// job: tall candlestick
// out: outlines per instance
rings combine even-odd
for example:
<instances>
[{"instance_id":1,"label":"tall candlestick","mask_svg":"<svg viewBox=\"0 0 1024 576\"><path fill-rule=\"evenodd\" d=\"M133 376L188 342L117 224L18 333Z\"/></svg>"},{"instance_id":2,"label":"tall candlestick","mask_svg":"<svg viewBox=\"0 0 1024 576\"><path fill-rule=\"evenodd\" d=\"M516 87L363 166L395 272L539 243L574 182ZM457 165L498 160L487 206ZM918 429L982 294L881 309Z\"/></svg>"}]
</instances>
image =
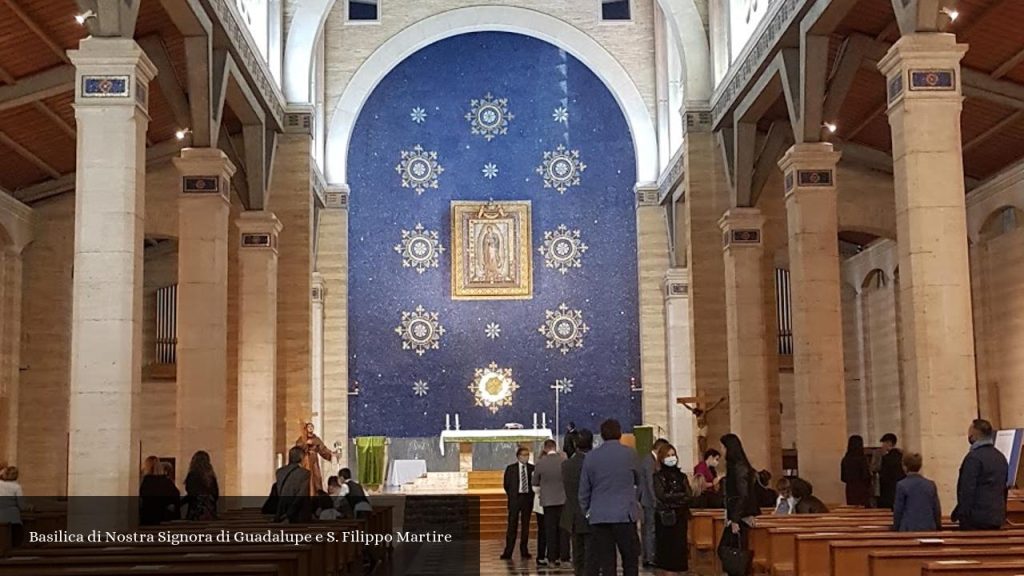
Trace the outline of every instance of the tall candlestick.
<instances>
[{"instance_id":1,"label":"tall candlestick","mask_svg":"<svg viewBox=\"0 0 1024 576\"><path fill-rule=\"evenodd\" d=\"M445 418L445 422L446 430L450 430L450 414L446 413Z\"/></svg>"},{"instance_id":2,"label":"tall candlestick","mask_svg":"<svg viewBox=\"0 0 1024 576\"><path fill-rule=\"evenodd\" d=\"M457 412L455 415L455 422L456 430L460 430L460 422L459 415Z\"/></svg>"},{"instance_id":3,"label":"tall candlestick","mask_svg":"<svg viewBox=\"0 0 1024 576\"><path fill-rule=\"evenodd\" d=\"M537 429L537 414L535 411L533 414L533 428L536 429Z\"/></svg>"},{"instance_id":4,"label":"tall candlestick","mask_svg":"<svg viewBox=\"0 0 1024 576\"><path fill-rule=\"evenodd\" d=\"M546 412L542 412L542 424L541 428L543 429L547 429Z\"/></svg>"}]
</instances>

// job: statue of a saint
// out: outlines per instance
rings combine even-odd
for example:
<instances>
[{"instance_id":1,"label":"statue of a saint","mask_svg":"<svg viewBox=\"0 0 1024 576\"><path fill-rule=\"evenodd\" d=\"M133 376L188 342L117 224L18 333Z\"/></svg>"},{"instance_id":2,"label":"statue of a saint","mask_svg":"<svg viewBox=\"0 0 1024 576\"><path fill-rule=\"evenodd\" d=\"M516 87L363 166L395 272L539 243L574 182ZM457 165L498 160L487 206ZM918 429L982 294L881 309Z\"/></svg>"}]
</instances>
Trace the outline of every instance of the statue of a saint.
<instances>
[{"instance_id":1,"label":"statue of a saint","mask_svg":"<svg viewBox=\"0 0 1024 576\"><path fill-rule=\"evenodd\" d=\"M316 495L318 490L325 489L320 467L319 458L331 461L335 455L325 446L323 442L314 432L314 425L310 422L305 422L302 432L295 442L295 446L303 448L305 452L301 466L310 472L310 479L311 495Z\"/></svg>"}]
</instances>

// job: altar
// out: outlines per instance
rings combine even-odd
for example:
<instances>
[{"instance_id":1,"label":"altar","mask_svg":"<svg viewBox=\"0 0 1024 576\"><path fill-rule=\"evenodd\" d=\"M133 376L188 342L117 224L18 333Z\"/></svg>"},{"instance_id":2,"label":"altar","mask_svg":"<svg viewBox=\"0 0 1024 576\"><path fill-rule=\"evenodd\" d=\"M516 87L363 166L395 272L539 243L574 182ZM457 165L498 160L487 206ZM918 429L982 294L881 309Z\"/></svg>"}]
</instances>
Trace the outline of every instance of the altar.
<instances>
[{"instance_id":1,"label":"altar","mask_svg":"<svg viewBox=\"0 0 1024 576\"><path fill-rule=\"evenodd\" d=\"M440 452L443 457L445 453L445 443L458 443L460 450L460 463L459 468L461 472L468 472L472 470L472 444L477 443L503 443L536 442L553 438L551 430L546 428L538 429L510 429L488 430L443 430L440 435Z\"/></svg>"}]
</instances>

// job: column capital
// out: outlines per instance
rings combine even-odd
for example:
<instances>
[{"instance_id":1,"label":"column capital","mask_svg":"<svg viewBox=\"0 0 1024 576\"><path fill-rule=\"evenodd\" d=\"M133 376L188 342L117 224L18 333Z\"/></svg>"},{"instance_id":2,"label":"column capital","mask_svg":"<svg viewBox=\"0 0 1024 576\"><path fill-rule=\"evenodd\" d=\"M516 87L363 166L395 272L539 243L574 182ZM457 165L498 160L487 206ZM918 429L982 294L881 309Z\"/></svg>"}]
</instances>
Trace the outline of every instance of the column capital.
<instances>
[{"instance_id":1,"label":"column capital","mask_svg":"<svg viewBox=\"0 0 1024 576\"><path fill-rule=\"evenodd\" d=\"M680 113L684 119L683 129L684 133L711 133L713 127L712 108L709 102L703 101L687 101L680 107Z\"/></svg>"},{"instance_id":2,"label":"column capital","mask_svg":"<svg viewBox=\"0 0 1024 576\"><path fill-rule=\"evenodd\" d=\"M725 212L719 221L719 225L723 233L723 249L727 250L734 247L763 247L763 226L766 220L758 208L748 208L738 207L732 208Z\"/></svg>"},{"instance_id":3,"label":"column capital","mask_svg":"<svg viewBox=\"0 0 1024 576\"><path fill-rule=\"evenodd\" d=\"M325 284L324 280L320 272L313 272L311 278L311 302L318 304L322 304L324 300Z\"/></svg>"},{"instance_id":4,"label":"column capital","mask_svg":"<svg viewBox=\"0 0 1024 576\"><path fill-rule=\"evenodd\" d=\"M676 268L669 268L666 272L664 279L664 294L666 300L670 300L689 297L689 293L690 277L688 268L678 267Z\"/></svg>"},{"instance_id":5,"label":"column capital","mask_svg":"<svg viewBox=\"0 0 1024 576\"><path fill-rule=\"evenodd\" d=\"M788 150L778 164L784 175L784 190L787 198L798 191L810 190L825 191L834 191L836 186L835 173L835 168L841 156L840 152L834 150L833 145L827 142L795 144Z\"/></svg>"},{"instance_id":6,"label":"column capital","mask_svg":"<svg viewBox=\"0 0 1024 576\"><path fill-rule=\"evenodd\" d=\"M329 210L332 209L347 210L349 205L350 187L344 183L339 184L330 184L326 186L324 197L325 208Z\"/></svg>"},{"instance_id":7,"label":"column capital","mask_svg":"<svg viewBox=\"0 0 1024 576\"><path fill-rule=\"evenodd\" d=\"M959 105L961 98L961 85L960 62L968 48L968 44L958 44L954 34L944 33L916 33L901 37L889 50L885 57L878 64L878 68L886 78L888 107L905 100L956 100Z\"/></svg>"},{"instance_id":8,"label":"column capital","mask_svg":"<svg viewBox=\"0 0 1024 576\"><path fill-rule=\"evenodd\" d=\"M133 39L88 37L79 42L79 49L68 51L68 56L76 68L75 99L75 108L101 107L108 108L121 106L138 108L148 113L148 84L157 75L157 69L139 45Z\"/></svg>"},{"instance_id":9,"label":"column capital","mask_svg":"<svg viewBox=\"0 0 1024 576\"><path fill-rule=\"evenodd\" d=\"M655 206L659 205L659 188L656 183L637 183L634 187L637 208L644 206Z\"/></svg>"},{"instance_id":10,"label":"column capital","mask_svg":"<svg viewBox=\"0 0 1024 576\"><path fill-rule=\"evenodd\" d=\"M278 243L278 236L283 226L272 211L246 211L241 213L236 221L240 234L240 248L244 250L273 250L276 254Z\"/></svg>"},{"instance_id":11,"label":"column capital","mask_svg":"<svg viewBox=\"0 0 1024 576\"><path fill-rule=\"evenodd\" d=\"M182 177L180 193L181 198L198 198L218 196L228 202L230 190L230 180L236 170L234 165L223 151L217 148L185 148L181 150L180 157L173 158L173 163Z\"/></svg>"}]
</instances>

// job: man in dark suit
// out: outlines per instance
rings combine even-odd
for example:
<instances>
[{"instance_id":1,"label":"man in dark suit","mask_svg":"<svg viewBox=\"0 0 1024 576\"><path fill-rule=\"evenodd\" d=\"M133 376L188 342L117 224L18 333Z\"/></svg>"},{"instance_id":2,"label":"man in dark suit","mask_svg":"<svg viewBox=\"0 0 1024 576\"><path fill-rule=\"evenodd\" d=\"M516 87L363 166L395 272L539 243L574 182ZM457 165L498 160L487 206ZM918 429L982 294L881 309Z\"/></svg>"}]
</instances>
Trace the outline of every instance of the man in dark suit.
<instances>
[{"instance_id":1,"label":"man in dark suit","mask_svg":"<svg viewBox=\"0 0 1024 576\"><path fill-rule=\"evenodd\" d=\"M562 476L566 499L561 520L561 528L571 534L572 542L571 546L573 567L575 576L584 576L587 546L590 540L591 528L579 503L579 492L580 478L586 455L593 448L593 433L586 429L580 429L575 440L575 450L572 456L561 464Z\"/></svg>"},{"instance_id":2,"label":"man in dark suit","mask_svg":"<svg viewBox=\"0 0 1024 576\"><path fill-rule=\"evenodd\" d=\"M532 557L528 550L529 526L530 517L533 507L533 501L534 497L532 479L534 471L534 466L528 462L530 453L529 448L521 447L516 452L517 461L506 468L503 480L503 485L508 501L508 516L505 549L500 559L510 560L515 546L517 529L521 530L520 537L520 553L522 558L527 559Z\"/></svg>"},{"instance_id":3,"label":"man in dark suit","mask_svg":"<svg viewBox=\"0 0 1024 576\"><path fill-rule=\"evenodd\" d=\"M653 565L655 558L655 514L656 502L653 484L653 476L658 467L657 458L657 453L661 446L669 442L663 438L658 438L653 444L651 453L641 457L639 468L642 482L641 486L640 501L643 510L642 535L643 563L645 567Z\"/></svg>"},{"instance_id":4,"label":"man in dark suit","mask_svg":"<svg viewBox=\"0 0 1024 576\"><path fill-rule=\"evenodd\" d=\"M584 462L580 479L579 502L593 530L592 540L586 561L586 572L588 576L613 575L616 547L621 556L623 565L623 576L637 576L639 571L639 546L636 523L641 515L639 501L640 474L637 468L637 456L635 450L620 443L622 432L618 420L610 419L601 424L601 435L604 443L588 455Z\"/></svg>"},{"instance_id":5,"label":"man in dark suit","mask_svg":"<svg viewBox=\"0 0 1024 576\"><path fill-rule=\"evenodd\" d=\"M304 455L304 449L300 447L294 447L289 450L289 464L276 470L276 485L278 496L277 510L275 516L275 522L281 522L287 520L291 523L309 521L311 513L311 501L309 492L310 472L300 466Z\"/></svg>"},{"instance_id":6,"label":"man in dark suit","mask_svg":"<svg viewBox=\"0 0 1024 576\"><path fill-rule=\"evenodd\" d=\"M1006 511L1008 468L1007 459L994 447L994 432L991 424L982 418L972 422L968 432L968 436L971 446L960 468L957 489L957 504L951 515L953 521L958 522L960 530L989 530L1000 529L1006 521Z\"/></svg>"}]
</instances>

